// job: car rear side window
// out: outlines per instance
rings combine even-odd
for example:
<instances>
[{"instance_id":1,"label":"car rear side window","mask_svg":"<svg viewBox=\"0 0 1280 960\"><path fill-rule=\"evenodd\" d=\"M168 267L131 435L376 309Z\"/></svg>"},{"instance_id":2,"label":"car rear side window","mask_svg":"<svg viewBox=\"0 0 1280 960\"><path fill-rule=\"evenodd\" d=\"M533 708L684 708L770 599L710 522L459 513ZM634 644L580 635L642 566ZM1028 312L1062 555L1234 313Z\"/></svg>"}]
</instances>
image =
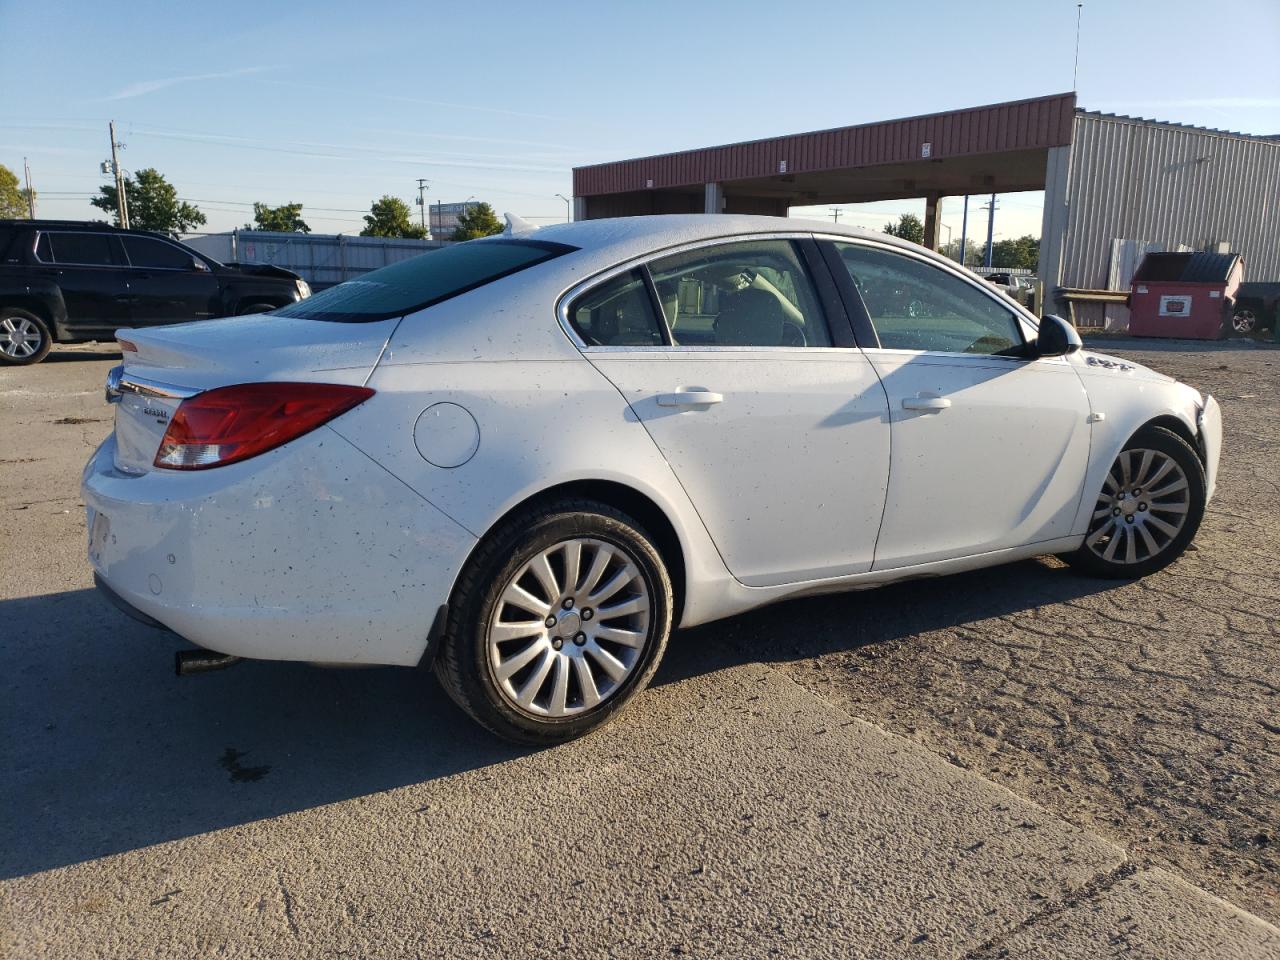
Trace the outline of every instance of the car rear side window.
<instances>
[{"instance_id":1,"label":"car rear side window","mask_svg":"<svg viewBox=\"0 0 1280 960\"><path fill-rule=\"evenodd\" d=\"M639 270L632 270L610 280L576 300L570 309L570 322L587 346L638 346L659 345L663 343L662 327L656 314L642 274Z\"/></svg>"},{"instance_id":2,"label":"car rear side window","mask_svg":"<svg viewBox=\"0 0 1280 960\"><path fill-rule=\"evenodd\" d=\"M192 269L195 255L176 246L157 239L134 236L123 236L121 239L131 266L139 268L170 269Z\"/></svg>"},{"instance_id":3,"label":"car rear side window","mask_svg":"<svg viewBox=\"0 0 1280 960\"><path fill-rule=\"evenodd\" d=\"M675 345L721 347L831 347L832 341L819 301L792 242L786 238L725 243L678 254L650 263L650 272Z\"/></svg>"},{"instance_id":4,"label":"car rear side window","mask_svg":"<svg viewBox=\"0 0 1280 960\"><path fill-rule=\"evenodd\" d=\"M41 259L46 259L45 251L47 250L52 262L69 265L109 266L115 264L110 236L95 233L51 232L42 235L37 251ZM44 245L47 238L48 244Z\"/></svg>"},{"instance_id":5,"label":"car rear side window","mask_svg":"<svg viewBox=\"0 0 1280 960\"><path fill-rule=\"evenodd\" d=\"M273 315L336 322L371 322L407 314L430 306L577 249L568 245L544 241L507 239L490 239L469 242L429 252L372 272L358 279L346 282L276 311Z\"/></svg>"}]
</instances>

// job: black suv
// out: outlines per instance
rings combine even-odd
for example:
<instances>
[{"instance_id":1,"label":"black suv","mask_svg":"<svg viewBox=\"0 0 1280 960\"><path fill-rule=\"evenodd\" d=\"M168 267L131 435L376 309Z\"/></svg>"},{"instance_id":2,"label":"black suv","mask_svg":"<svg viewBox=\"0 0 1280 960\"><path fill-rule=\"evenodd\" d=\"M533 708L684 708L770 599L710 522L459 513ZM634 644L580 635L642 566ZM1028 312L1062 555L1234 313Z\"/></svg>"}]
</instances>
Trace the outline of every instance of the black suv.
<instances>
[{"instance_id":1,"label":"black suv","mask_svg":"<svg viewBox=\"0 0 1280 960\"><path fill-rule=\"evenodd\" d=\"M263 264L222 264L158 233L114 228L104 223L42 220L0 220L0 364L32 364L44 359L53 343L113 339L116 328L154 326L271 310L311 295L307 283L290 271Z\"/></svg>"}]
</instances>

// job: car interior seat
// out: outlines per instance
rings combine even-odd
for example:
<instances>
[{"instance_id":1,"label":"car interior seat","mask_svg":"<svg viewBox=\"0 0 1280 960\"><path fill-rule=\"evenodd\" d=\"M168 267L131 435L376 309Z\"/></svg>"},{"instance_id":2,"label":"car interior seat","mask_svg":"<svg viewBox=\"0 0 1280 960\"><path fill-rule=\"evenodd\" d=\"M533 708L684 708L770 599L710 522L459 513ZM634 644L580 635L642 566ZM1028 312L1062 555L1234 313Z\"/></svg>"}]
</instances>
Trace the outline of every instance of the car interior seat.
<instances>
[{"instance_id":1,"label":"car interior seat","mask_svg":"<svg viewBox=\"0 0 1280 960\"><path fill-rule=\"evenodd\" d=\"M720 312L715 323L716 343L722 345L765 346L783 345L784 327L787 317L776 297L766 291L750 287L735 293L722 293L720 303Z\"/></svg>"}]
</instances>

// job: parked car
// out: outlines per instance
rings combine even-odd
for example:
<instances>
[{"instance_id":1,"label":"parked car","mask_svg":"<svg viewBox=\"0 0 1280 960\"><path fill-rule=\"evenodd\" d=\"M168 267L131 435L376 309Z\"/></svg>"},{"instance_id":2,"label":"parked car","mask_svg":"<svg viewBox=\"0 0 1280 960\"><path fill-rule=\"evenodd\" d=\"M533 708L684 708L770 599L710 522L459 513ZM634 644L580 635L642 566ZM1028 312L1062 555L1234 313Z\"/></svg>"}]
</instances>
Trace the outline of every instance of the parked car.
<instances>
[{"instance_id":1,"label":"parked car","mask_svg":"<svg viewBox=\"0 0 1280 960\"><path fill-rule=\"evenodd\" d=\"M1280 282L1254 281L1241 282L1237 288L1231 323L1233 331L1240 335L1252 336L1269 328L1273 333L1277 332L1277 319L1280 314Z\"/></svg>"},{"instance_id":2,"label":"parked car","mask_svg":"<svg viewBox=\"0 0 1280 960\"><path fill-rule=\"evenodd\" d=\"M1214 399L1134 363L1083 350L1073 327L1055 316L1039 320L951 261L904 241L827 224L748 216L666 216L580 222L461 244L374 272L263 317L121 332L125 359L107 381L116 428L87 464L83 484L95 581L126 610L206 649L179 653L179 672L225 666L241 658L433 666L446 691L483 726L513 740L545 744L575 737L611 718L652 676L673 627L698 625L790 597L850 590L1058 553L1088 575L1137 578L1172 563L1194 537L1217 476L1222 423Z\"/></svg>"},{"instance_id":3,"label":"parked car","mask_svg":"<svg viewBox=\"0 0 1280 960\"><path fill-rule=\"evenodd\" d=\"M202 319L268 311L311 295L308 285L294 273L268 265L224 265L164 235L140 230L123 230L100 223L42 220L0 220L0 364L32 364L44 359L53 344L112 338L114 330L123 326L146 328Z\"/></svg>"}]
</instances>

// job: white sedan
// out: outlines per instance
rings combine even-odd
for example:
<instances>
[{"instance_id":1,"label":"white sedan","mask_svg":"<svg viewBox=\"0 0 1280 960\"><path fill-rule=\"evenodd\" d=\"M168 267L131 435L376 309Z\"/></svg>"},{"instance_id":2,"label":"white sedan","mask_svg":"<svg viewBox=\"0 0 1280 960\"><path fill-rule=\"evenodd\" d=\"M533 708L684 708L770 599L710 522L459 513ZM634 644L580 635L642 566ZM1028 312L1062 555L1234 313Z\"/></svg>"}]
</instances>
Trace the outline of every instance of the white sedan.
<instances>
[{"instance_id":1,"label":"white sedan","mask_svg":"<svg viewBox=\"0 0 1280 960\"><path fill-rule=\"evenodd\" d=\"M1036 317L951 261L886 236L796 220L733 216L667 216L581 222L466 243L401 262L269 314L118 333L125 359L108 380L116 428L87 464L83 487L95 581L119 606L204 648L179 654L180 673L259 658L342 664L432 664L446 691L488 729L516 741L546 743L577 737L613 716L652 677L672 628L709 622L789 597L848 590L1058 553L1087 574L1138 578L1173 562L1192 540L1213 491L1222 430L1214 399L1134 363L1088 352L1065 320Z\"/></svg>"}]
</instances>

